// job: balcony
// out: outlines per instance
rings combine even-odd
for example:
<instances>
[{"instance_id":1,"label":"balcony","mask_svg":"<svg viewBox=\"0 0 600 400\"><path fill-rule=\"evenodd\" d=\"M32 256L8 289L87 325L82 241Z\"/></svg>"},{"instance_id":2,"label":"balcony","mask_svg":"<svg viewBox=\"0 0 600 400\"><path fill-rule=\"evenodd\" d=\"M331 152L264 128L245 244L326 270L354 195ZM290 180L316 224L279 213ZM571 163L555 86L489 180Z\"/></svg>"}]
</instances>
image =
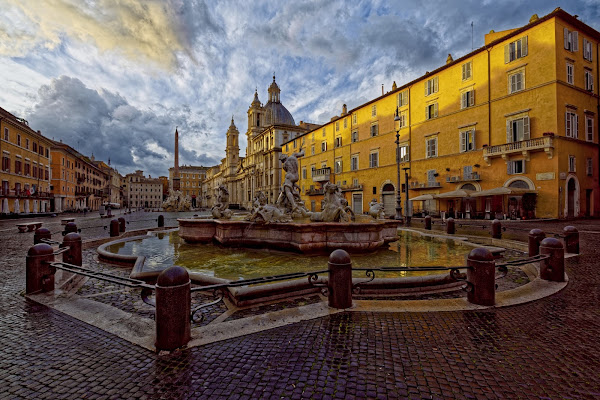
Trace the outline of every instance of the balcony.
<instances>
[{"instance_id":1,"label":"balcony","mask_svg":"<svg viewBox=\"0 0 600 400\"><path fill-rule=\"evenodd\" d=\"M509 143L501 145L484 147L483 152L483 157L485 162L489 165L491 164L491 158L496 157L501 157L505 160L508 160L509 155L521 153L528 162L529 160L529 153L532 151L544 151L550 160L553 156L553 138L549 136L545 136L543 137L522 141Z\"/></svg>"},{"instance_id":2,"label":"balcony","mask_svg":"<svg viewBox=\"0 0 600 400\"><path fill-rule=\"evenodd\" d=\"M412 181L414 182L410 182L409 187L410 190L418 190L434 188L439 188L441 187L441 183L437 181L431 181L423 183L421 183L417 181Z\"/></svg>"},{"instance_id":3,"label":"balcony","mask_svg":"<svg viewBox=\"0 0 600 400\"><path fill-rule=\"evenodd\" d=\"M352 191L361 191L363 190L363 186L362 184L359 184L355 185L343 185L339 188L343 191L341 192Z\"/></svg>"},{"instance_id":4,"label":"balcony","mask_svg":"<svg viewBox=\"0 0 600 400\"><path fill-rule=\"evenodd\" d=\"M324 194L324 188L312 188L312 187L304 192L307 195L320 195Z\"/></svg>"},{"instance_id":5,"label":"balcony","mask_svg":"<svg viewBox=\"0 0 600 400\"><path fill-rule=\"evenodd\" d=\"M446 182L449 183L467 182L472 181L480 181L481 179L480 174L476 172L473 173L465 175L449 176L446 177Z\"/></svg>"},{"instance_id":6,"label":"balcony","mask_svg":"<svg viewBox=\"0 0 600 400\"><path fill-rule=\"evenodd\" d=\"M330 167L326 167L324 168L316 169L312 171L312 178L314 182L326 182L330 181L331 169Z\"/></svg>"}]
</instances>

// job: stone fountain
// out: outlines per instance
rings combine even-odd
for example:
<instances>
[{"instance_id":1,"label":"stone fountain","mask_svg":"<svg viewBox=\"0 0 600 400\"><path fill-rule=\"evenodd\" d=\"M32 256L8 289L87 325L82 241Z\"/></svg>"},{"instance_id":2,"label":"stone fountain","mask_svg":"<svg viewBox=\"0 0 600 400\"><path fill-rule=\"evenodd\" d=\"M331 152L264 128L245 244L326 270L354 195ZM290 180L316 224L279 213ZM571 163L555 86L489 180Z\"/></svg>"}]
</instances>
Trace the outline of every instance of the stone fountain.
<instances>
[{"instance_id":1,"label":"stone fountain","mask_svg":"<svg viewBox=\"0 0 600 400\"><path fill-rule=\"evenodd\" d=\"M325 189L323 210L319 212L309 212L301 201L298 184L298 158L303 152L288 156L283 153L279 158L286 173L284 183L275 204L268 204L264 193L258 192L255 197L253 210L246 218L236 219L228 208L229 196L225 187L221 186L217 203L212 209L213 219L179 219L179 235L188 242L207 243L214 241L227 246L252 247L261 247L310 253L327 252L337 249L342 249L352 252L364 252L371 251L387 243L397 240L397 231L400 221L382 219L381 207L371 205L372 211L369 216L356 217L343 196L338 185L331 183L324 184Z\"/></svg>"},{"instance_id":2,"label":"stone fountain","mask_svg":"<svg viewBox=\"0 0 600 400\"><path fill-rule=\"evenodd\" d=\"M171 190L169 195L167 199L163 202L162 206L163 210L168 212L189 211L191 210L191 201L189 196L184 196L182 192L178 190Z\"/></svg>"}]
</instances>

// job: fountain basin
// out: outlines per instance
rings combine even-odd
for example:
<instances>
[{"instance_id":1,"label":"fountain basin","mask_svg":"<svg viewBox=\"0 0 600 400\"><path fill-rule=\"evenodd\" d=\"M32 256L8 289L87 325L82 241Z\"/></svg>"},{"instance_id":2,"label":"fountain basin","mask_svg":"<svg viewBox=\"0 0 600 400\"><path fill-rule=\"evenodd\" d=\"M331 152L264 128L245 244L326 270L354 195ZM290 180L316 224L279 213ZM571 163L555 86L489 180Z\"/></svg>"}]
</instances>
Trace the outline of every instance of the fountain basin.
<instances>
[{"instance_id":1,"label":"fountain basin","mask_svg":"<svg viewBox=\"0 0 600 400\"><path fill-rule=\"evenodd\" d=\"M342 249L352 253L370 252L387 243L397 240L397 232L400 222L395 220L380 220L369 222L341 223L331 222L298 222L261 224L252 222L235 220L201 219L179 219L179 236L189 243L208 243L215 241L225 246L244 247L263 247L300 252L307 254L329 252L338 249Z\"/></svg>"}]
</instances>

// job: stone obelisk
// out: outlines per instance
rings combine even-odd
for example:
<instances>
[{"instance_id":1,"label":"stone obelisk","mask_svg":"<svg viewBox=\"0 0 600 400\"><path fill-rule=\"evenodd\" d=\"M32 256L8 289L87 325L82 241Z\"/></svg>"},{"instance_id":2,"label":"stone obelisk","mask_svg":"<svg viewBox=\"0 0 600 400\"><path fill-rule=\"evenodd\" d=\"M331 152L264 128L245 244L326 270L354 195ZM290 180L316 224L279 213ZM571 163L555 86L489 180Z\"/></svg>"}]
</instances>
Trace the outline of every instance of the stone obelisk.
<instances>
[{"instance_id":1,"label":"stone obelisk","mask_svg":"<svg viewBox=\"0 0 600 400\"><path fill-rule=\"evenodd\" d=\"M174 157L174 163L173 184L173 191L179 191L180 189L179 163L178 160L178 131L176 126L175 136Z\"/></svg>"}]
</instances>

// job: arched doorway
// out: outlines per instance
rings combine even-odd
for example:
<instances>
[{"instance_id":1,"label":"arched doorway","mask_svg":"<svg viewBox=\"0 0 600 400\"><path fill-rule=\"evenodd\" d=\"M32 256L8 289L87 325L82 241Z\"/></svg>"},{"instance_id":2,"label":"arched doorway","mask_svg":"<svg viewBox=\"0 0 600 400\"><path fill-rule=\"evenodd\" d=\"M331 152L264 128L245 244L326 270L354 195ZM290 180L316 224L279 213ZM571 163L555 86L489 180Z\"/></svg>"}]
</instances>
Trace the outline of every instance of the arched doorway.
<instances>
[{"instance_id":1,"label":"arched doorway","mask_svg":"<svg viewBox=\"0 0 600 400\"><path fill-rule=\"evenodd\" d=\"M575 212L575 206L576 184L575 179L569 179L567 183L567 218L574 218L576 213Z\"/></svg>"},{"instance_id":2,"label":"arched doorway","mask_svg":"<svg viewBox=\"0 0 600 400\"><path fill-rule=\"evenodd\" d=\"M395 193L395 189L393 184L388 183L383 186L382 191L382 199L384 207L385 217L393 217L396 215L395 206L396 208Z\"/></svg>"},{"instance_id":3,"label":"arched doorway","mask_svg":"<svg viewBox=\"0 0 600 400\"><path fill-rule=\"evenodd\" d=\"M477 214L476 203L475 199L467 197L462 199L461 206L461 211L466 219L470 219L472 216ZM478 189L471 183L466 183L459 188L462 190L466 190L475 192Z\"/></svg>"}]
</instances>

